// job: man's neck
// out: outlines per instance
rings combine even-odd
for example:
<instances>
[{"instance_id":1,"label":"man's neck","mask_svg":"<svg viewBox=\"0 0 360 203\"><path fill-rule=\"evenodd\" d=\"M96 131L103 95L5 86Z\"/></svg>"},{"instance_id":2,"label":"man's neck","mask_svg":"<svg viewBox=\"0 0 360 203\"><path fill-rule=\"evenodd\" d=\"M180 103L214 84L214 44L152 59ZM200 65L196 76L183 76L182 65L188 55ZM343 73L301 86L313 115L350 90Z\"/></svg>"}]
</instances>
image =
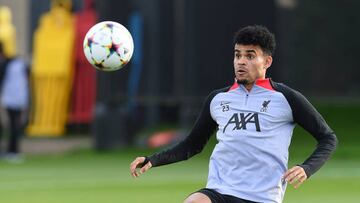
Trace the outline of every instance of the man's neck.
<instances>
[{"instance_id":1,"label":"man's neck","mask_svg":"<svg viewBox=\"0 0 360 203\"><path fill-rule=\"evenodd\" d=\"M252 83L244 85L245 88L250 92L252 88L254 85L254 83Z\"/></svg>"}]
</instances>

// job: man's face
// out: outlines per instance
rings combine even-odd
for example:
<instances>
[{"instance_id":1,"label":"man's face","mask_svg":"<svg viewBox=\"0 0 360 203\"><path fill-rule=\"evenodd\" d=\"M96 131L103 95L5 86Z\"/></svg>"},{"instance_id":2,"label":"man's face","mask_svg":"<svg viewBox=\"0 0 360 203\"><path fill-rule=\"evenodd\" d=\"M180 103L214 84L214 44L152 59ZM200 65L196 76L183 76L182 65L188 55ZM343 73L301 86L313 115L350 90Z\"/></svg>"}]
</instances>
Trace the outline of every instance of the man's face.
<instances>
[{"instance_id":1,"label":"man's face","mask_svg":"<svg viewBox=\"0 0 360 203\"><path fill-rule=\"evenodd\" d=\"M272 57L269 55L263 52L259 45L248 45L236 44L234 48L234 62L233 60L234 66L235 76L238 83L246 85L254 83L256 79L264 79L266 72L267 68L271 65L272 61Z\"/></svg>"}]
</instances>

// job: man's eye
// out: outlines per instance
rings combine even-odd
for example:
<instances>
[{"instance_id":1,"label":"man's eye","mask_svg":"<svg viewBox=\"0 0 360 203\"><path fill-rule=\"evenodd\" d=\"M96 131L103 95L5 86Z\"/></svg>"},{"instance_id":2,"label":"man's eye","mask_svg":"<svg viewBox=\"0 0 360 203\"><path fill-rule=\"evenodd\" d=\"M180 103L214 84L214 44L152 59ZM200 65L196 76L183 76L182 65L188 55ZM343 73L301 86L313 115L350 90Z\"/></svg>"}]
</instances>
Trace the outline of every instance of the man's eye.
<instances>
[{"instance_id":1,"label":"man's eye","mask_svg":"<svg viewBox=\"0 0 360 203\"><path fill-rule=\"evenodd\" d=\"M254 59L256 57L253 55L247 55L247 58L250 59Z\"/></svg>"}]
</instances>

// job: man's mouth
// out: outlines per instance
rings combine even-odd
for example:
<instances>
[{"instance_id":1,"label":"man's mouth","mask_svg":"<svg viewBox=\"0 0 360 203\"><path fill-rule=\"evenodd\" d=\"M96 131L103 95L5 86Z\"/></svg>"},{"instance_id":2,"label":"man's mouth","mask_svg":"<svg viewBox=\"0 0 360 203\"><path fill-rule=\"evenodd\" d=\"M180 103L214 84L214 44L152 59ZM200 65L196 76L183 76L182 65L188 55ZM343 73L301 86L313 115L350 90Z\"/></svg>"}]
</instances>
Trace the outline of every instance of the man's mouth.
<instances>
[{"instance_id":1,"label":"man's mouth","mask_svg":"<svg viewBox=\"0 0 360 203\"><path fill-rule=\"evenodd\" d=\"M239 74L242 75L246 73L247 73L247 71L242 69L240 69L236 71L238 75Z\"/></svg>"}]
</instances>

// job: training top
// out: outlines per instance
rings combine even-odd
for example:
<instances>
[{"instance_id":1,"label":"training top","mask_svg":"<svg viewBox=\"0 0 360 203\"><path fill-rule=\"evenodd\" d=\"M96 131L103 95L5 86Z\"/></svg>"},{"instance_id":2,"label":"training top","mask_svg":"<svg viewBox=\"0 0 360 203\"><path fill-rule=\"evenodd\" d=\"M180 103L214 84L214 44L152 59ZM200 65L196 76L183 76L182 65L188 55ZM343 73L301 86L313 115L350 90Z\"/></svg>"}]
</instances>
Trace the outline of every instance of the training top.
<instances>
[{"instance_id":1,"label":"training top","mask_svg":"<svg viewBox=\"0 0 360 203\"><path fill-rule=\"evenodd\" d=\"M208 179L206 187L217 191L221 193L256 202L273 203L282 202L286 187L286 183L281 179L287 169L288 161L288 150L291 140L294 127L296 123L300 125L314 137L318 143L313 153L299 166L303 167L308 177L317 171L325 162L336 148L337 138L322 117L303 95L283 84L274 82L269 79L257 80L250 92L243 86L236 83L230 87L214 91L206 98L201 111L190 134L181 142L170 148L146 158L151 163L153 167L185 160L202 151L213 132L217 130L216 135L217 143L210 158Z\"/></svg>"}]
</instances>

